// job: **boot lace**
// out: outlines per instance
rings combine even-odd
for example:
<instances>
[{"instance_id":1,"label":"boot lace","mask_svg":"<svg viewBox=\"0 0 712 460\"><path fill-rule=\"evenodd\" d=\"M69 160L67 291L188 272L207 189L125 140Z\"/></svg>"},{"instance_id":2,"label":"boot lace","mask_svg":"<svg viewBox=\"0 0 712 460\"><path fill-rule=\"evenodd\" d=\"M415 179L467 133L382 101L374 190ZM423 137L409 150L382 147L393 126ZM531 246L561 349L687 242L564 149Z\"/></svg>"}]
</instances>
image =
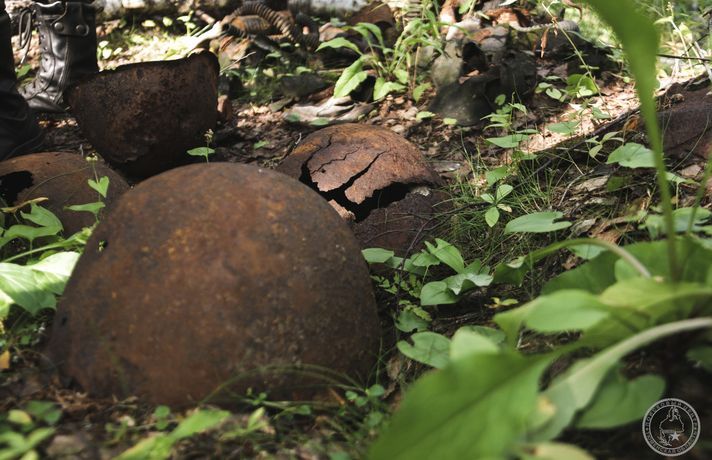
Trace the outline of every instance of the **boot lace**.
<instances>
[{"instance_id":1,"label":"boot lace","mask_svg":"<svg viewBox=\"0 0 712 460\"><path fill-rule=\"evenodd\" d=\"M35 11L30 7L21 8L18 21L19 31L19 45L23 53L20 63L20 65L24 64L28 56L32 38L32 33L34 29L34 25Z\"/></svg>"}]
</instances>

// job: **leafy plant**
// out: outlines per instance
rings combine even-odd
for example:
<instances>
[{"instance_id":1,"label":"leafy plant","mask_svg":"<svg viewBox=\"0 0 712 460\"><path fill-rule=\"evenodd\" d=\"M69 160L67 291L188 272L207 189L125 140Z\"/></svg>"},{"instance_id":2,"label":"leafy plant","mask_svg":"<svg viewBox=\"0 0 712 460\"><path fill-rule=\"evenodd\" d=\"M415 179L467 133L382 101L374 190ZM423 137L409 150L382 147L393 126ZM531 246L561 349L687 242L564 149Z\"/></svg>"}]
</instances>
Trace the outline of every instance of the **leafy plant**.
<instances>
[{"instance_id":1,"label":"leafy plant","mask_svg":"<svg viewBox=\"0 0 712 460\"><path fill-rule=\"evenodd\" d=\"M53 435L55 431L53 427L58 422L62 415L61 411L54 403L45 401L30 401L21 409L12 409L5 413L0 415L0 459L11 459L20 458L25 459L40 458L36 450L39 445Z\"/></svg>"},{"instance_id":2,"label":"leafy plant","mask_svg":"<svg viewBox=\"0 0 712 460\"><path fill-rule=\"evenodd\" d=\"M523 305L493 317L505 338L505 344L475 348L448 361L443 359L446 339L423 335L407 350L414 358L442 368L427 374L410 387L388 428L372 447L371 458L378 459L442 457L447 458L532 458L546 451L546 458L590 458L582 449L553 442L567 427L612 428L638 419L664 392L664 379L651 373L630 380L621 372L624 356L665 337L712 328L712 279L709 275L712 255L707 242L691 235L692 229L702 229L709 215L696 216L699 197L693 210L673 214L653 98L655 66L658 38L653 24L629 2L602 0L590 4L616 33L628 57L630 69L636 80L643 116L650 135L652 164L657 168L662 216L656 226L667 241L637 243L624 247L593 239L567 240L533 252L513 262L498 264L493 281L519 284L528 270L538 261L564 248L590 244L606 250L595 258L549 281L538 297ZM557 213L535 213L509 222L509 231L551 230L557 225L571 225L555 221L562 216ZM532 333L554 337L566 332L570 340L538 353L525 354L518 348L525 336ZM542 377L555 361L567 355L570 365L541 388ZM630 146L613 159L638 165L639 148L633 156ZM709 352L689 352L692 358L709 363ZM698 351L708 344L695 342L695 335L688 335ZM681 237L676 232L685 229L687 233Z\"/></svg>"},{"instance_id":3,"label":"leafy plant","mask_svg":"<svg viewBox=\"0 0 712 460\"><path fill-rule=\"evenodd\" d=\"M183 420L178 425L173 431L144 439L134 446L127 450L117 457L118 460L160 460L168 458L174 445L181 440L188 438L196 434L212 429L229 417L230 413L225 411L201 409L196 411Z\"/></svg>"}]
</instances>

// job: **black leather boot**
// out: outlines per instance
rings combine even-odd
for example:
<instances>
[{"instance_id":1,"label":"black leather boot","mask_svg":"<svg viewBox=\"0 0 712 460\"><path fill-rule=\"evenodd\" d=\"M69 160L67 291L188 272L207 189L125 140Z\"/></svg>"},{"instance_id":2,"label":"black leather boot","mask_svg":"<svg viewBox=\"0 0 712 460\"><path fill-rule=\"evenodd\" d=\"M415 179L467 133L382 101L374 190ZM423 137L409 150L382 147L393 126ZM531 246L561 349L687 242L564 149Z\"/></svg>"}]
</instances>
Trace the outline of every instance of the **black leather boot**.
<instances>
[{"instance_id":1,"label":"black leather boot","mask_svg":"<svg viewBox=\"0 0 712 460\"><path fill-rule=\"evenodd\" d=\"M56 1L52 3L35 3L31 6L34 21L37 25L40 43L41 59L40 68L34 80L19 90L32 108L38 112L62 112L67 108L62 98L63 90L84 76L98 72L96 53L97 45L95 19L95 7L88 1Z\"/></svg>"},{"instance_id":2,"label":"black leather boot","mask_svg":"<svg viewBox=\"0 0 712 460\"><path fill-rule=\"evenodd\" d=\"M5 10L4 0L0 0L0 160L23 154L30 153L41 146L43 138L43 134L23 97L19 94L16 88L16 79L11 41L11 30L10 19Z\"/></svg>"}]
</instances>

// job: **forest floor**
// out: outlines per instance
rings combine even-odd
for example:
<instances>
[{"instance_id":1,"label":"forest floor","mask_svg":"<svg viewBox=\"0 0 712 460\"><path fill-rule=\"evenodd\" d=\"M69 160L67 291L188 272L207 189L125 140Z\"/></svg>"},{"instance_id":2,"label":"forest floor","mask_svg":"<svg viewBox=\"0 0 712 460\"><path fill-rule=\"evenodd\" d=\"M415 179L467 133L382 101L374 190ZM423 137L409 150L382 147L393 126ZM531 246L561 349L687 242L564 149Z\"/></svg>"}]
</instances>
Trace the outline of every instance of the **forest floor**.
<instances>
[{"instance_id":1,"label":"forest floor","mask_svg":"<svg viewBox=\"0 0 712 460\"><path fill-rule=\"evenodd\" d=\"M551 82L563 96L558 101L542 86L525 101L521 109L511 105L499 127L492 127L492 118L464 128L438 116L417 116L427 111L436 91L428 87L416 103L410 92L390 95L376 102L354 102L364 112L358 123L387 127L417 145L431 167L444 179L448 200L456 210L431 238L440 237L459 247L467 261L477 258L490 265L513 259L557 240L561 234L504 234L501 227L512 216L556 209L574 224L565 231L566 237L590 236L621 244L648 238L652 230L644 225L648 216L657 215L655 178L650 169L606 161L607 155L622 143L613 138L646 144L634 86L620 62L594 77L599 93L582 97L566 92L567 63L546 56L536 58L538 82ZM392 327L392 299L386 292L377 293L384 324L388 324L391 348L383 354L384 370L378 380L384 396L356 402L356 396L337 397L326 403L291 403L254 398L242 413L234 413L221 429L178 442L173 452L176 458L260 458L341 459L361 457L392 409L399 403L401 387L427 369L399 353L393 344L397 331ZM52 401L54 405L33 428L51 426L53 435L37 444L40 452L51 458L111 458L181 418L179 414L145 405L135 398L121 401L96 399L76 390L63 388L58 378L44 370L38 353L44 340L36 331L25 331L33 345L14 360L10 371L5 371L0 388L0 409L27 408L31 401ZM232 93L214 136L215 160L254 164L274 169L304 137L320 128L321 123L296 122L286 114L298 103L280 89L279 78L299 66L309 67L309 59L291 55L287 65L282 57L268 58L248 71L243 68L241 85L223 78L220 86ZM574 253L549 258L519 289L476 289L454 305L433 309L430 330L450 336L461 325L488 325L504 299L523 303L534 297L547 279L582 262ZM176 44L186 40L183 30L156 17L132 22L114 21L99 26L100 65L103 70L129 63L163 59L176 53ZM671 126L666 137L685 139L668 143L668 165L675 178L674 200L677 207L691 206L707 160L701 147L691 153L689 138L702 139L691 126ZM709 84L701 74L701 67L670 61L671 70L660 80L659 110L697 110L701 100L710 111ZM569 433L565 436L601 458L656 458L643 442L637 422L620 430ZM71 115L43 115L40 120L47 135L44 151L95 153ZM712 408L703 375L690 368L672 384L686 399L702 405L696 407L705 422L712 423ZM515 188L502 203L500 221L490 226L484 216L490 207L479 197L497 189L490 179L492 171L498 171ZM487 140L535 129L518 148L503 148ZM36 40L30 50L28 64L35 67L39 60ZM644 366L658 368L670 365L666 356Z\"/></svg>"}]
</instances>

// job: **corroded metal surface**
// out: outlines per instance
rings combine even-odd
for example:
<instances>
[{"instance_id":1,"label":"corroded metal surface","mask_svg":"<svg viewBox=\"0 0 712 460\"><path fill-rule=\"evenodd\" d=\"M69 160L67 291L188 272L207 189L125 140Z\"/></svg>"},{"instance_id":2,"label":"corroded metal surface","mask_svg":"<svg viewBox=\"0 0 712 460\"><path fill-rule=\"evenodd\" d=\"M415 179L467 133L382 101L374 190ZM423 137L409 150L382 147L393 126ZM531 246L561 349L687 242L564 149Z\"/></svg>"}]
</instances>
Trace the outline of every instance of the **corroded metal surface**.
<instances>
[{"instance_id":1,"label":"corroded metal surface","mask_svg":"<svg viewBox=\"0 0 712 460\"><path fill-rule=\"evenodd\" d=\"M314 365L361 380L373 369L379 342L379 325L368 271L352 233L328 204L305 186L281 174L249 166L226 163L181 167L145 181L126 194L96 229L69 282L55 318L48 353L63 372L92 394L125 396L135 394L149 402L181 407L200 401L222 385L241 395L249 387L269 391L271 397L303 397L316 391L315 386L299 387L315 381L289 371L296 365ZM225 403L226 392L216 401Z\"/></svg>"},{"instance_id":2,"label":"corroded metal surface","mask_svg":"<svg viewBox=\"0 0 712 460\"><path fill-rule=\"evenodd\" d=\"M64 234L68 236L80 230L84 227L94 225L95 219L89 212L78 212L65 209L66 206L90 203L99 201L100 195L87 184L88 179L105 176L110 180L107 197L103 200L106 205L104 212L111 208L120 196L130 188L122 177L100 162L94 164L94 170L90 163L80 155L70 153L48 152L18 157L0 162L0 195L7 204L11 206L33 199L42 197L49 198L42 205L57 215L64 227Z\"/></svg>"},{"instance_id":3,"label":"corroded metal surface","mask_svg":"<svg viewBox=\"0 0 712 460\"><path fill-rule=\"evenodd\" d=\"M184 59L130 64L96 74L72 87L66 93L66 97L83 133L107 162L134 177L145 178L189 161L186 150L206 144L204 136L207 130L214 128L217 116L217 80L219 69L217 58L211 53L199 53Z\"/></svg>"},{"instance_id":4,"label":"corroded metal surface","mask_svg":"<svg viewBox=\"0 0 712 460\"><path fill-rule=\"evenodd\" d=\"M712 96L707 96L708 88L704 88L690 91L683 91L679 93L683 101L673 105L670 109L660 112L658 116L663 133L664 145L664 150L667 155L674 157L683 157L691 152L708 159L712 148Z\"/></svg>"},{"instance_id":5,"label":"corroded metal surface","mask_svg":"<svg viewBox=\"0 0 712 460\"><path fill-rule=\"evenodd\" d=\"M377 247L391 249L399 256L403 257L411 255L421 249L424 241L432 237L432 233L441 220L438 216L448 209L446 193L432 190L422 187L420 190L408 193L403 199L392 203L387 206L373 210L364 220L352 224L352 228L356 237L361 243L363 248Z\"/></svg>"},{"instance_id":6,"label":"corroded metal surface","mask_svg":"<svg viewBox=\"0 0 712 460\"><path fill-rule=\"evenodd\" d=\"M389 129L375 126L356 124L344 124L324 128L308 136L277 169L294 178L309 179L321 193L341 191L349 202L357 206L373 195L376 191L385 189L395 184L415 185L420 184L439 184L440 180L436 173L430 169L416 146Z\"/></svg>"}]
</instances>

